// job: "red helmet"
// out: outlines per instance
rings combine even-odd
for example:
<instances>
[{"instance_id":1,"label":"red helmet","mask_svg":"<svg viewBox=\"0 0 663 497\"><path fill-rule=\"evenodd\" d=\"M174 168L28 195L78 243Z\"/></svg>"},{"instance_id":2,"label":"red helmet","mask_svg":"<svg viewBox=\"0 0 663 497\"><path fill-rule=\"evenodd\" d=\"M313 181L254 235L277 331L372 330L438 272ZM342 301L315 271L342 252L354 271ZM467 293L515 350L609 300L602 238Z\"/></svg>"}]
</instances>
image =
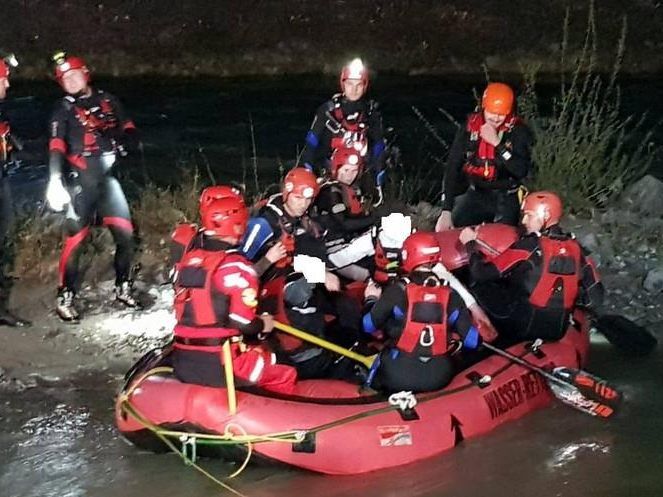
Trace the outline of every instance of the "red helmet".
<instances>
[{"instance_id":1,"label":"red helmet","mask_svg":"<svg viewBox=\"0 0 663 497\"><path fill-rule=\"evenodd\" d=\"M368 70L360 58L355 58L343 67L340 76L340 83L341 91L344 91L343 84L346 79L360 79L364 84L364 91L368 90L369 79Z\"/></svg>"},{"instance_id":2,"label":"red helmet","mask_svg":"<svg viewBox=\"0 0 663 497\"><path fill-rule=\"evenodd\" d=\"M201 193L200 200L199 202L201 211L204 206L212 202L212 201L227 198L235 198L244 204L244 199L240 189L231 185L214 185L204 189Z\"/></svg>"},{"instance_id":3,"label":"red helmet","mask_svg":"<svg viewBox=\"0 0 663 497\"><path fill-rule=\"evenodd\" d=\"M441 249L439 244L433 232L415 232L404 241L401 251L401 268L403 272L409 273L422 264L434 264L439 262Z\"/></svg>"},{"instance_id":4,"label":"red helmet","mask_svg":"<svg viewBox=\"0 0 663 497\"><path fill-rule=\"evenodd\" d=\"M249 213L243 201L235 197L228 197L220 199L216 199L204 205L201 204L200 212L201 216L201 223L206 234L211 234L217 236L231 237L239 240L243 235L246 229L249 217Z\"/></svg>"},{"instance_id":5,"label":"red helmet","mask_svg":"<svg viewBox=\"0 0 663 497\"><path fill-rule=\"evenodd\" d=\"M87 81L89 81L89 71L83 59L75 56L69 56L62 52L58 52L53 57L55 64L54 74L57 80L61 85L64 74L72 70L82 70Z\"/></svg>"},{"instance_id":6,"label":"red helmet","mask_svg":"<svg viewBox=\"0 0 663 497\"><path fill-rule=\"evenodd\" d=\"M295 167L288 172L284 179L282 189L283 200L286 201L289 194L294 193L298 194L306 198L315 198L319 191L319 187L316 176L312 172L305 168L301 167Z\"/></svg>"},{"instance_id":7,"label":"red helmet","mask_svg":"<svg viewBox=\"0 0 663 497\"><path fill-rule=\"evenodd\" d=\"M356 165L359 169L359 175L362 171L364 166L364 159L360 153L360 152L352 148L340 148L335 150L331 157L331 177L336 180L338 171L343 165Z\"/></svg>"},{"instance_id":8,"label":"red helmet","mask_svg":"<svg viewBox=\"0 0 663 497\"><path fill-rule=\"evenodd\" d=\"M12 69L18 66L18 62L14 54L8 54L1 58L0 59L0 78L8 78Z\"/></svg>"},{"instance_id":9,"label":"red helmet","mask_svg":"<svg viewBox=\"0 0 663 497\"><path fill-rule=\"evenodd\" d=\"M512 114L514 101L514 94L512 89L507 85L503 83L489 83L484 91L482 99L482 108L487 111L495 114L504 115Z\"/></svg>"},{"instance_id":10,"label":"red helmet","mask_svg":"<svg viewBox=\"0 0 663 497\"><path fill-rule=\"evenodd\" d=\"M546 228L559 223L563 212L563 207L562 202L558 195L549 191L539 191L530 193L524 198L521 208L522 213L531 212L542 218L545 221L543 227Z\"/></svg>"}]
</instances>

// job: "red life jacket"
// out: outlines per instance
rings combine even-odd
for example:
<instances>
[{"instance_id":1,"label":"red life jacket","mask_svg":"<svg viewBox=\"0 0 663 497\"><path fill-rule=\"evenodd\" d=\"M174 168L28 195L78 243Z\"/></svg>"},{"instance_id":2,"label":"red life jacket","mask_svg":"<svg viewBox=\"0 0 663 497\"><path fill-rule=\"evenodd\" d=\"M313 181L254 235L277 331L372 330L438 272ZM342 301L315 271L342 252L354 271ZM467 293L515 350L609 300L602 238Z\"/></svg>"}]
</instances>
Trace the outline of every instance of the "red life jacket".
<instances>
[{"instance_id":1,"label":"red life jacket","mask_svg":"<svg viewBox=\"0 0 663 497\"><path fill-rule=\"evenodd\" d=\"M357 194L357 191L351 186L338 182L341 192L344 203L349 213L354 216L358 216L364 214L363 206L360 198Z\"/></svg>"},{"instance_id":2,"label":"red life jacket","mask_svg":"<svg viewBox=\"0 0 663 497\"><path fill-rule=\"evenodd\" d=\"M414 284L408 280L405 288L407 297L408 307L405 318L405 326L395 347L410 354L418 351L420 355L431 357L444 355L448 351L449 341L449 335L447 329L447 310L449 299L450 289L447 285L429 286ZM427 315L424 319L421 314Z\"/></svg>"},{"instance_id":3,"label":"red life jacket","mask_svg":"<svg viewBox=\"0 0 663 497\"><path fill-rule=\"evenodd\" d=\"M213 277L215 272L228 256L226 251L211 251L200 249L193 249L186 252L181 261L176 264L175 298L174 305L177 322L174 331L177 345L177 338L200 340L200 345L187 346L187 349L208 351L212 347L220 347L221 339L241 335L238 330L225 327L229 318L228 296L214 288Z\"/></svg>"},{"instance_id":4,"label":"red life jacket","mask_svg":"<svg viewBox=\"0 0 663 497\"><path fill-rule=\"evenodd\" d=\"M10 127L9 123L4 121L0 121L0 167L4 163L9 160L9 155L12 149L11 141L10 136Z\"/></svg>"},{"instance_id":5,"label":"red life jacket","mask_svg":"<svg viewBox=\"0 0 663 497\"><path fill-rule=\"evenodd\" d=\"M341 102L342 98L342 94L337 94L332 97L332 107L330 114L335 122L331 123L333 128L330 128L334 135L331 140L330 146L332 150L343 148L354 148L362 156L366 155L368 148L368 141L367 136L368 122L373 102L369 102L369 112L358 112L348 116L343 113Z\"/></svg>"},{"instance_id":6,"label":"red life jacket","mask_svg":"<svg viewBox=\"0 0 663 497\"><path fill-rule=\"evenodd\" d=\"M100 134L112 129L119 127L119 123L109 100L104 98L100 102L100 106L89 109L74 105L74 109L76 117L84 129L84 151L89 152L93 152L99 150L99 145L97 139Z\"/></svg>"},{"instance_id":7,"label":"red life jacket","mask_svg":"<svg viewBox=\"0 0 663 497\"><path fill-rule=\"evenodd\" d=\"M462 169L464 173L468 176L470 180L474 178L489 182L497 180L497 167L495 163L495 147L480 138L480 130L485 121L482 112L469 115L466 128L469 135L470 144L466 153L466 161ZM509 116L497 131L501 136L511 132L512 128L521 120L514 116Z\"/></svg>"},{"instance_id":8,"label":"red life jacket","mask_svg":"<svg viewBox=\"0 0 663 497\"><path fill-rule=\"evenodd\" d=\"M175 229L171 235L170 260L170 264L174 265L180 261L184 255L189 249L195 237L199 231L198 226L194 224L179 224Z\"/></svg>"},{"instance_id":9,"label":"red life jacket","mask_svg":"<svg viewBox=\"0 0 663 497\"><path fill-rule=\"evenodd\" d=\"M373 274L373 279L378 283L384 285L398 276L400 249L383 248L377 234L377 230L373 230L374 235L373 237L375 249L374 262L375 260L375 268Z\"/></svg>"},{"instance_id":10,"label":"red life jacket","mask_svg":"<svg viewBox=\"0 0 663 497\"><path fill-rule=\"evenodd\" d=\"M550 305L562 305L565 310L572 309L576 301L579 290L582 254L580 246L573 238L555 238L541 235L539 242L542 254L542 269L540 277L530 294L529 300L532 305L539 308L544 308Z\"/></svg>"}]
</instances>

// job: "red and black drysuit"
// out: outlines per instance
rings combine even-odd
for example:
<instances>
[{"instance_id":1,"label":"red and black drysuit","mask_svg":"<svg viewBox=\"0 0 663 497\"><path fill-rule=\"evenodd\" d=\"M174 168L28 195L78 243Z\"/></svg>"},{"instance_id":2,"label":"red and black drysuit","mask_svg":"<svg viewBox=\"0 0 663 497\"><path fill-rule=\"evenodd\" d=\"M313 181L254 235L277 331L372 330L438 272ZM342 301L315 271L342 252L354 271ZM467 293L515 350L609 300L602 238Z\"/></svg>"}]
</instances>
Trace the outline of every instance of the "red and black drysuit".
<instances>
[{"instance_id":1,"label":"red and black drysuit","mask_svg":"<svg viewBox=\"0 0 663 497\"><path fill-rule=\"evenodd\" d=\"M175 264L175 307L177 323L174 329L174 344L172 359L175 374L181 381L209 386L225 386L222 352L222 346L225 341L230 340L233 363L233 370L240 386L253 385L281 393L292 394L296 381L296 371L290 367L276 364L274 354L260 346L246 347L241 337L257 337L263 330L263 322L256 313L258 303L259 279L251 263L233 246L198 232L186 247L180 260ZM178 243L183 240L176 230L174 237ZM185 226L184 230L190 233L190 229Z\"/></svg>"},{"instance_id":2,"label":"red and black drysuit","mask_svg":"<svg viewBox=\"0 0 663 497\"><path fill-rule=\"evenodd\" d=\"M329 169L329 160L334 150L341 148L351 148L356 142L365 145L366 149L365 154L367 167L376 177L384 169L385 149L385 143L382 119L378 104L372 100L363 97L356 101L349 101L341 94L336 94L328 101L322 104L317 110L311 126L306 136L306 142L302 157L303 163L310 169Z\"/></svg>"},{"instance_id":3,"label":"red and black drysuit","mask_svg":"<svg viewBox=\"0 0 663 497\"><path fill-rule=\"evenodd\" d=\"M137 147L138 137L134 123L127 117L119 101L110 93L93 89L90 96L65 96L57 102L50 121L49 135L50 167L51 177L60 176L71 197L71 203L68 207L64 226L65 241L59 264L60 286L76 290L78 282L78 260L82 244L89 232L90 226L99 223L109 228L116 244L116 250L114 263L117 285L129 279L134 250L133 227L127 201L119 182L111 174L111 170L118 155Z\"/></svg>"},{"instance_id":4,"label":"red and black drysuit","mask_svg":"<svg viewBox=\"0 0 663 497\"><path fill-rule=\"evenodd\" d=\"M504 252L489 262L485 261L474 241L467 244L471 254L470 263L471 290L484 310L488 313L502 340L506 342L514 342L539 338L553 340L562 338L570 322L571 313L578 304L593 308L599 307L603 301L604 289L593 264L587 257L584 250L572 235L564 233L556 224L543 232L525 235L515 242Z\"/></svg>"},{"instance_id":5,"label":"red and black drysuit","mask_svg":"<svg viewBox=\"0 0 663 497\"><path fill-rule=\"evenodd\" d=\"M387 338L387 345L380 354L376 380L379 388L392 392L404 390L417 392L437 390L447 385L457 372L451 355L462 346L473 350L480 342L479 333L473 325L469 311L456 291L441 282L433 273L416 271L407 278L400 279L388 285L379 299L367 302L368 307L374 303L363 319L364 331L371 334L381 330Z\"/></svg>"},{"instance_id":6,"label":"red and black drysuit","mask_svg":"<svg viewBox=\"0 0 663 497\"><path fill-rule=\"evenodd\" d=\"M300 273L294 273L293 260L295 253L318 258L327 263L322 228L306 214L298 219L290 216L284 208L282 195L273 195L257 214L269 223L273 234L254 257L256 269L263 283L260 299L260 310L274 315L297 328L313 334L331 339L347 340L351 346L357 336L361 316L359 306L342 295L331 295L319 284L308 284ZM283 361L296 367L301 378L341 377L350 378L354 369L347 366L349 361L335 362L337 358L325 350L279 332L274 338L278 340L274 345ZM288 256L273 265L263 255L279 240L285 245ZM328 334L334 332L326 327L325 314L337 316L333 328L337 331L333 337Z\"/></svg>"},{"instance_id":7,"label":"red and black drysuit","mask_svg":"<svg viewBox=\"0 0 663 497\"><path fill-rule=\"evenodd\" d=\"M465 126L459 129L450 150L443 184L442 209L452 211L452 221L456 227L475 225L485 222L499 222L516 226L520 217L520 210L518 190L522 183L532 170L531 152L532 140L531 132L518 117L509 116L497 132L501 138L500 143L495 147L480 138L480 129L485 121L481 112L468 116Z\"/></svg>"}]
</instances>

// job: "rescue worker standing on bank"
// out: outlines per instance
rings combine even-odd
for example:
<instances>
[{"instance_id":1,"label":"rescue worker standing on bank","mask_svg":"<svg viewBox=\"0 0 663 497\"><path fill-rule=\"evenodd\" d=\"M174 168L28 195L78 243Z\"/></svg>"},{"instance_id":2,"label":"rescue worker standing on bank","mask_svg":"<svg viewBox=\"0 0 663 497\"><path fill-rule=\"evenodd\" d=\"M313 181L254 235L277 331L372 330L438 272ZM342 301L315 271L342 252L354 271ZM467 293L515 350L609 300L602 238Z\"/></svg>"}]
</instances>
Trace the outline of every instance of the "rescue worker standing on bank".
<instances>
[{"instance_id":1,"label":"rescue worker standing on bank","mask_svg":"<svg viewBox=\"0 0 663 497\"><path fill-rule=\"evenodd\" d=\"M470 253L470 273L473 293L496 327L503 341L512 342L535 339L560 340L568 327L573 311L578 304L595 309L603 303L604 289L594 266L572 234L565 233L559 225L563 211L561 199L552 192L541 191L527 194L522 205L522 223L526 233L502 253L488 263L478 250L477 234L474 228L465 228L460 235L460 242L466 244Z\"/></svg>"},{"instance_id":2,"label":"rescue worker standing on bank","mask_svg":"<svg viewBox=\"0 0 663 497\"><path fill-rule=\"evenodd\" d=\"M483 94L480 111L469 115L464 126L459 129L450 150L443 183L442 210L436 225L436 231L491 222L498 222L517 226L519 218L519 191L532 168L531 154L532 138L530 131L520 118L515 115L515 97L512 89L504 83L489 83Z\"/></svg>"},{"instance_id":3,"label":"rescue worker standing on bank","mask_svg":"<svg viewBox=\"0 0 663 497\"><path fill-rule=\"evenodd\" d=\"M437 390L446 386L453 378L456 372L452 355L462 348L475 349L480 343L480 332L473 326L470 313L459 294L432 271L440 256L440 246L432 233L416 232L406 239L402 248L401 270L406 275L387 286L383 293L374 283L368 284L365 295L370 311L365 314L363 319L364 331L371 334L381 331L387 337L386 346L380 354L376 378L378 388L392 392L404 390L416 392Z\"/></svg>"},{"instance_id":4,"label":"rescue worker standing on bank","mask_svg":"<svg viewBox=\"0 0 663 497\"><path fill-rule=\"evenodd\" d=\"M114 292L116 300L128 307L139 307L133 293L131 267L134 251L133 227L127 202L119 182L112 175L112 169L117 158L137 149L139 141L134 123L128 118L116 97L102 90L92 88L89 83L90 73L82 58L59 53L54 56L56 79L66 94L55 106L49 125L49 160L50 178L47 190L47 201L53 210L66 212L64 231L65 238L59 266L59 285L56 309L58 316L65 321L78 321L79 314L74 305L74 298L79 287L79 257L83 243L87 237L91 226L98 222L109 228L116 245L114 265L116 275Z\"/></svg>"},{"instance_id":5,"label":"rescue worker standing on bank","mask_svg":"<svg viewBox=\"0 0 663 497\"><path fill-rule=\"evenodd\" d=\"M11 228L14 216L14 210L9 179L7 175L7 169L12 158L12 153L20 148L20 143L11 133L10 123L4 115L2 106L10 86L9 79L11 68L17 65L16 57L12 55L0 59L0 325L13 326L29 326L30 322L16 316L7 309L11 280L4 275L5 255L5 245L8 232Z\"/></svg>"},{"instance_id":6,"label":"rescue worker standing on bank","mask_svg":"<svg viewBox=\"0 0 663 497\"><path fill-rule=\"evenodd\" d=\"M382 189L385 179L384 163L385 155L385 141L381 114L377 103L366 97L369 83L369 73L360 58L356 58L343 67L340 76L340 93L334 95L317 109L312 125L306 136L306 142L302 157L305 167L312 170L329 169L331 154L339 148L353 148L365 159L368 171L372 172L373 180L367 184L377 188L378 204L382 199Z\"/></svg>"}]
</instances>

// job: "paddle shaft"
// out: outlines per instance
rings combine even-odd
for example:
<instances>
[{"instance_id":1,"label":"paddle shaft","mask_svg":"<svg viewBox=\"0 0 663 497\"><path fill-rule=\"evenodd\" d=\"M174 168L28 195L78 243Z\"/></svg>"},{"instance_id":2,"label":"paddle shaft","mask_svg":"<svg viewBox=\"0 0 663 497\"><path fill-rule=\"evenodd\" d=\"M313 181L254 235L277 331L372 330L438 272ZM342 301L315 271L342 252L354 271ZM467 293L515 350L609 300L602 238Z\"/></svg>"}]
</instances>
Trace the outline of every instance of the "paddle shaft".
<instances>
[{"instance_id":1,"label":"paddle shaft","mask_svg":"<svg viewBox=\"0 0 663 497\"><path fill-rule=\"evenodd\" d=\"M510 353L505 350L496 347L483 341L482 346L489 350L510 360L520 365L538 373L549 380L562 385L572 385L557 377L540 367L528 361Z\"/></svg>"},{"instance_id":2,"label":"paddle shaft","mask_svg":"<svg viewBox=\"0 0 663 497\"><path fill-rule=\"evenodd\" d=\"M367 356L359 354L311 334L297 329L289 325L275 321L274 326L276 329L289 334L307 342L314 344L360 363L370 369L375 360L375 356Z\"/></svg>"}]
</instances>

